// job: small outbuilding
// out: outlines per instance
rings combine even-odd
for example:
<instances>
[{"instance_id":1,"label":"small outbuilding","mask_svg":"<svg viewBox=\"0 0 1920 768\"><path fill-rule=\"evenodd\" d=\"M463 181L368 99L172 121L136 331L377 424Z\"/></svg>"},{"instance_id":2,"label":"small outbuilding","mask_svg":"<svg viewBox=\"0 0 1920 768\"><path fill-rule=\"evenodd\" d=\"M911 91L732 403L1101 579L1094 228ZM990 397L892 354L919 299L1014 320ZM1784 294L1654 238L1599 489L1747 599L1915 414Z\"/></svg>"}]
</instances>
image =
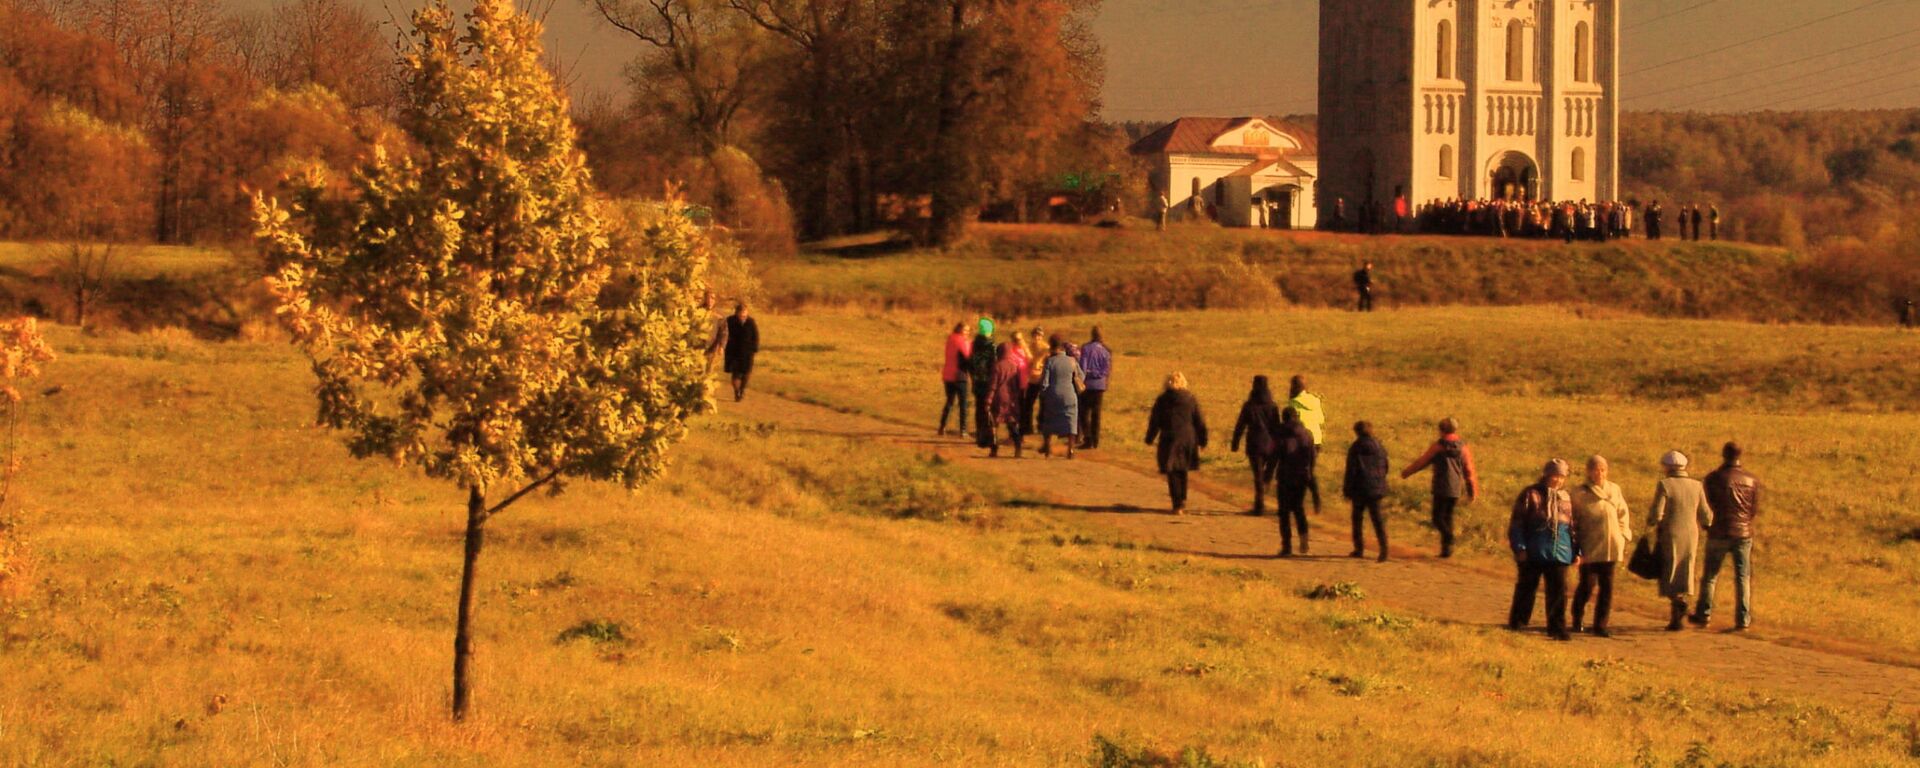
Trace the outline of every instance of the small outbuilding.
<instances>
[{"instance_id":1,"label":"small outbuilding","mask_svg":"<svg viewBox=\"0 0 1920 768\"><path fill-rule=\"evenodd\" d=\"M1312 228L1316 220L1314 185L1318 169L1315 137L1311 130L1279 120L1253 117L1183 117L1136 141L1128 151L1149 161L1149 199L1156 201L1165 195L1170 220L1209 220L1232 227Z\"/></svg>"}]
</instances>

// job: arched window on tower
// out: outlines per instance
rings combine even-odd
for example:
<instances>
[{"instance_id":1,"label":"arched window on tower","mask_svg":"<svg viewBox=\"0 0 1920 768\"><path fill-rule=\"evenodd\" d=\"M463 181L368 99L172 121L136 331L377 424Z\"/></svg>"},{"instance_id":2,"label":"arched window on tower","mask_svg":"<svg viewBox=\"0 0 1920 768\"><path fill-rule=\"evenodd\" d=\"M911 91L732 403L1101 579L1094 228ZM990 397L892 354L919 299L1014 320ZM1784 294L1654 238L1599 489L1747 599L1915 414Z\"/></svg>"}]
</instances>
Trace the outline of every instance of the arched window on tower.
<instances>
[{"instance_id":1,"label":"arched window on tower","mask_svg":"<svg viewBox=\"0 0 1920 768\"><path fill-rule=\"evenodd\" d=\"M1521 21L1515 18L1507 25L1506 52L1506 80L1518 83L1526 78L1526 31Z\"/></svg>"},{"instance_id":2,"label":"arched window on tower","mask_svg":"<svg viewBox=\"0 0 1920 768\"><path fill-rule=\"evenodd\" d=\"M1591 62L1592 58L1591 33L1589 25L1583 21L1576 25L1574 44L1574 78L1576 82L1587 83L1592 81Z\"/></svg>"},{"instance_id":3,"label":"arched window on tower","mask_svg":"<svg viewBox=\"0 0 1920 768\"><path fill-rule=\"evenodd\" d=\"M1577 147L1572 151L1571 164L1571 177L1573 181L1585 181L1587 174L1586 168L1587 162L1587 155L1585 149Z\"/></svg>"},{"instance_id":4,"label":"arched window on tower","mask_svg":"<svg viewBox=\"0 0 1920 768\"><path fill-rule=\"evenodd\" d=\"M1445 179L1452 179L1454 175L1454 151L1450 145L1443 145L1439 151L1439 177Z\"/></svg>"},{"instance_id":5,"label":"arched window on tower","mask_svg":"<svg viewBox=\"0 0 1920 768\"><path fill-rule=\"evenodd\" d=\"M1454 48L1453 29L1451 21L1442 19L1438 24L1436 44L1437 51L1436 76L1441 79L1449 79L1453 77L1454 55Z\"/></svg>"}]
</instances>

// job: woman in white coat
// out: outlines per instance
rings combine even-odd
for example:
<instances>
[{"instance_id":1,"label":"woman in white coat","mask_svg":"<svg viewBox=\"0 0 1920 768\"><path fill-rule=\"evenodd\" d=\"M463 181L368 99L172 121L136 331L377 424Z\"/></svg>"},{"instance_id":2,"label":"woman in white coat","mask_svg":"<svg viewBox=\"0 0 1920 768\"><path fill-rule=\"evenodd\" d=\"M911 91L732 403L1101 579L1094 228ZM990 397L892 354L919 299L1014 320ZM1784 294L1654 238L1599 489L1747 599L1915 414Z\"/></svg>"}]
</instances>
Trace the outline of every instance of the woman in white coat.
<instances>
[{"instance_id":1,"label":"woman in white coat","mask_svg":"<svg viewBox=\"0 0 1920 768\"><path fill-rule=\"evenodd\" d=\"M1632 536L1631 511L1619 486L1609 480L1609 464L1603 456L1595 455L1587 460L1585 481L1571 490L1577 543L1581 558L1573 604L1572 631L1583 632L1585 609L1590 599L1595 600L1591 633L1598 637L1611 637L1608 627L1613 595L1614 576L1619 562L1627 557Z\"/></svg>"}]
</instances>

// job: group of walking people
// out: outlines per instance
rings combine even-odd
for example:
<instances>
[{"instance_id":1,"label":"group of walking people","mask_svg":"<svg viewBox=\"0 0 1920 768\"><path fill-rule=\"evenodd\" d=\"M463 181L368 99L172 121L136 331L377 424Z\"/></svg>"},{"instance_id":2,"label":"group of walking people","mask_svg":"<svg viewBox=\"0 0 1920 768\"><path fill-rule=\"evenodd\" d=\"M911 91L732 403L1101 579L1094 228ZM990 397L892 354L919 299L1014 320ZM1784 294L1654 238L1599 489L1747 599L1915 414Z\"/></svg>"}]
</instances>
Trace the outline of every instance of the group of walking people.
<instances>
[{"instance_id":1,"label":"group of walking people","mask_svg":"<svg viewBox=\"0 0 1920 768\"><path fill-rule=\"evenodd\" d=\"M972 433L977 445L997 457L1003 442L1011 445L1015 459L1023 457L1026 437L1038 431L1042 456L1052 457L1055 438L1061 441L1067 459L1074 458L1076 448L1098 448L1103 398L1111 372L1112 356L1096 326L1086 344L1074 344L1037 326L1029 332L1015 332L1007 343L994 342L996 327L991 318L981 317L974 324L956 323L946 342L942 374L946 397L937 432L946 435L950 418L961 436L968 435L968 398L972 397Z\"/></svg>"}]
</instances>

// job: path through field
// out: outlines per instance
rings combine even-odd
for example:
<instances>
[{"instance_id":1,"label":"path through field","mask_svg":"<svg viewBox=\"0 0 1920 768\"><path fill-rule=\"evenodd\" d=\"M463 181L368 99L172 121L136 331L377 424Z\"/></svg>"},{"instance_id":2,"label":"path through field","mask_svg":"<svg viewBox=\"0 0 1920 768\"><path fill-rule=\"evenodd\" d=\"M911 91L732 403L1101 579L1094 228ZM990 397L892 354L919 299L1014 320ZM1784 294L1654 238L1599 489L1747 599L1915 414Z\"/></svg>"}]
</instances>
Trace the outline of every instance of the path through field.
<instances>
[{"instance_id":1,"label":"path through field","mask_svg":"<svg viewBox=\"0 0 1920 768\"><path fill-rule=\"evenodd\" d=\"M1316 547L1311 558L1276 559L1278 533L1274 518L1241 516L1243 501L1228 503L1204 492L1209 486L1195 483L1186 517L1164 514L1165 485L1151 467L1131 467L1084 451L1070 466L1062 458L986 459L969 443L866 416L840 412L771 395L755 394L740 404L726 403L722 408L740 416L802 432L861 440L884 440L912 450L934 452L965 467L994 475L1025 497L1034 498L1068 523L1109 531L1168 552L1234 561L1307 582L1351 581L1361 586L1369 601L1434 620L1489 627L1504 624L1511 578L1436 559L1407 545L1430 546L1430 531L1400 532L1388 563L1344 557L1351 548L1344 502L1330 497L1328 513L1312 519ZM1616 600L1613 640L1579 636L1569 648L1603 659L1622 659L1688 676L1709 676L1750 690L1806 696L1856 706L1912 705L1920 701L1920 669L1817 648L1816 641L1764 629L1747 634L1694 630L1676 634L1663 631L1664 617L1651 615L1663 604L1627 596L1652 590L1623 571L1619 577L1624 600Z\"/></svg>"}]
</instances>

